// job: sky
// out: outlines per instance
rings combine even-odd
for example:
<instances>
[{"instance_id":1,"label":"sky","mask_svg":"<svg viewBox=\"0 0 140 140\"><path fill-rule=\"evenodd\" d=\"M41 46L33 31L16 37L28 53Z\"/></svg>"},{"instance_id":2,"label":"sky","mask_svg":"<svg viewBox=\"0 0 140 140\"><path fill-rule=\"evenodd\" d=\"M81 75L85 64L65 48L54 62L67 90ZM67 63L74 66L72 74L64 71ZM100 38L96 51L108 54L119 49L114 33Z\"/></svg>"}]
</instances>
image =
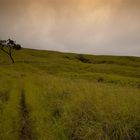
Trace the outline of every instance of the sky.
<instances>
[{"instance_id":1,"label":"sky","mask_svg":"<svg viewBox=\"0 0 140 140\"><path fill-rule=\"evenodd\" d=\"M0 0L0 39L6 39L10 38L16 41L26 48L30 48L48 50L53 50L65 52L86 53L90 54L105 55L121 55L140 56L140 0Z\"/></svg>"}]
</instances>

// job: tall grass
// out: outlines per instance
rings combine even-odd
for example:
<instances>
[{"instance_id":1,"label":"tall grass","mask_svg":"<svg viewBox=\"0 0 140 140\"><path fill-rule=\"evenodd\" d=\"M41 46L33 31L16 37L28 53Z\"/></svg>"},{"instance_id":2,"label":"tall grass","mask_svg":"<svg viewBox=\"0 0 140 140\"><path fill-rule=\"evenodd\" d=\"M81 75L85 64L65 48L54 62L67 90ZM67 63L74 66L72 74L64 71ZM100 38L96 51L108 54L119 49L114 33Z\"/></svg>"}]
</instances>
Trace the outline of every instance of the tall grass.
<instances>
[{"instance_id":1,"label":"tall grass","mask_svg":"<svg viewBox=\"0 0 140 140\"><path fill-rule=\"evenodd\" d=\"M19 99L20 97L19 92L19 88L17 87L17 83L14 81L12 81L12 84L14 85L10 85L11 83L10 81L6 81L6 83L1 83L0 86L0 118L0 139L3 140L18 140L19 136L17 135L19 135L18 131L20 126L19 109Z\"/></svg>"},{"instance_id":2,"label":"tall grass","mask_svg":"<svg viewBox=\"0 0 140 140\"><path fill-rule=\"evenodd\" d=\"M36 133L39 139L44 140L47 138L49 140L77 140L75 139L82 140L80 139L87 140L125 140L140 139L140 126L139 128L140 120L140 110L138 106L140 106L140 100L139 89L134 89L130 87L113 86L108 84L103 84L95 82L90 82L78 80L74 81L61 78L57 78L49 75L45 77L34 78L32 77L26 85L28 105L31 107L32 111L31 116L35 123ZM36 81L36 82L31 83L31 81ZM38 82L38 81L42 81L42 83Z\"/></svg>"}]
</instances>

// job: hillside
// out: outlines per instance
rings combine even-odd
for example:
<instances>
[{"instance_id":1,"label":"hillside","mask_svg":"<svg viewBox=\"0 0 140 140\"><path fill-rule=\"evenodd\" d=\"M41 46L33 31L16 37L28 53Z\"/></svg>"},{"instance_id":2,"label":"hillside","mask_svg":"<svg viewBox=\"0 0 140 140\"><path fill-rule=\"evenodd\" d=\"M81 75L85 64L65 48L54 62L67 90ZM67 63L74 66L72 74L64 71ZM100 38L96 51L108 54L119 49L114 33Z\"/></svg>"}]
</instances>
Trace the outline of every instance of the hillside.
<instances>
[{"instance_id":1,"label":"hillside","mask_svg":"<svg viewBox=\"0 0 140 140\"><path fill-rule=\"evenodd\" d=\"M136 140L140 139L140 81L140 57L108 56L82 55L79 54L65 53L46 51L26 49L14 53L15 64L11 64L10 59L0 51L0 129L0 139L5 140L36 140L34 139L41 140Z\"/></svg>"}]
</instances>

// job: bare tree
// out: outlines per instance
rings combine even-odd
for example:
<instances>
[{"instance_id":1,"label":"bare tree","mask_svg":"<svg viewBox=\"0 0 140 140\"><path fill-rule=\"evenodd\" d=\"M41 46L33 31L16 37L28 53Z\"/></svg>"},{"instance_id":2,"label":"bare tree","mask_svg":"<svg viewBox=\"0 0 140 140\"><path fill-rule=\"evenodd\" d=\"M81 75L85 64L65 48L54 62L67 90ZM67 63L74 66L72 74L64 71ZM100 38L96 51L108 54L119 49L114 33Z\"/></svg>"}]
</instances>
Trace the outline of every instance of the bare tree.
<instances>
[{"instance_id":1,"label":"bare tree","mask_svg":"<svg viewBox=\"0 0 140 140\"><path fill-rule=\"evenodd\" d=\"M9 56L12 61L13 64L14 62L14 60L12 55L15 49L16 50L20 50L21 49L21 45L20 44L16 44L16 42L10 39L6 40L0 40L0 50L1 50Z\"/></svg>"}]
</instances>

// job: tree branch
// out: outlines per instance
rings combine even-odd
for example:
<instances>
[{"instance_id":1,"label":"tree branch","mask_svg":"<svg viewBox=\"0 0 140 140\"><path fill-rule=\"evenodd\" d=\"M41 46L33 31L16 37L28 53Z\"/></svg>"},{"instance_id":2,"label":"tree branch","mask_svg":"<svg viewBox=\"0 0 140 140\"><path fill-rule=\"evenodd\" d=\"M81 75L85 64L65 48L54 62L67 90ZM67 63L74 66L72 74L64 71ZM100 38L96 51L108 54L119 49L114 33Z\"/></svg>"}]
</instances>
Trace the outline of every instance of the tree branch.
<instances>
[{"instance_id":1,"label":"tree branch","mask_svg":"<svg viewBox=\"0 0 140 140\"><path fill-rule=\"evenodd\" d=\"M4 47L0 48L2 51L9 55L9 53L5 50L2 48Z\"/></svg>"}]
</instances>

